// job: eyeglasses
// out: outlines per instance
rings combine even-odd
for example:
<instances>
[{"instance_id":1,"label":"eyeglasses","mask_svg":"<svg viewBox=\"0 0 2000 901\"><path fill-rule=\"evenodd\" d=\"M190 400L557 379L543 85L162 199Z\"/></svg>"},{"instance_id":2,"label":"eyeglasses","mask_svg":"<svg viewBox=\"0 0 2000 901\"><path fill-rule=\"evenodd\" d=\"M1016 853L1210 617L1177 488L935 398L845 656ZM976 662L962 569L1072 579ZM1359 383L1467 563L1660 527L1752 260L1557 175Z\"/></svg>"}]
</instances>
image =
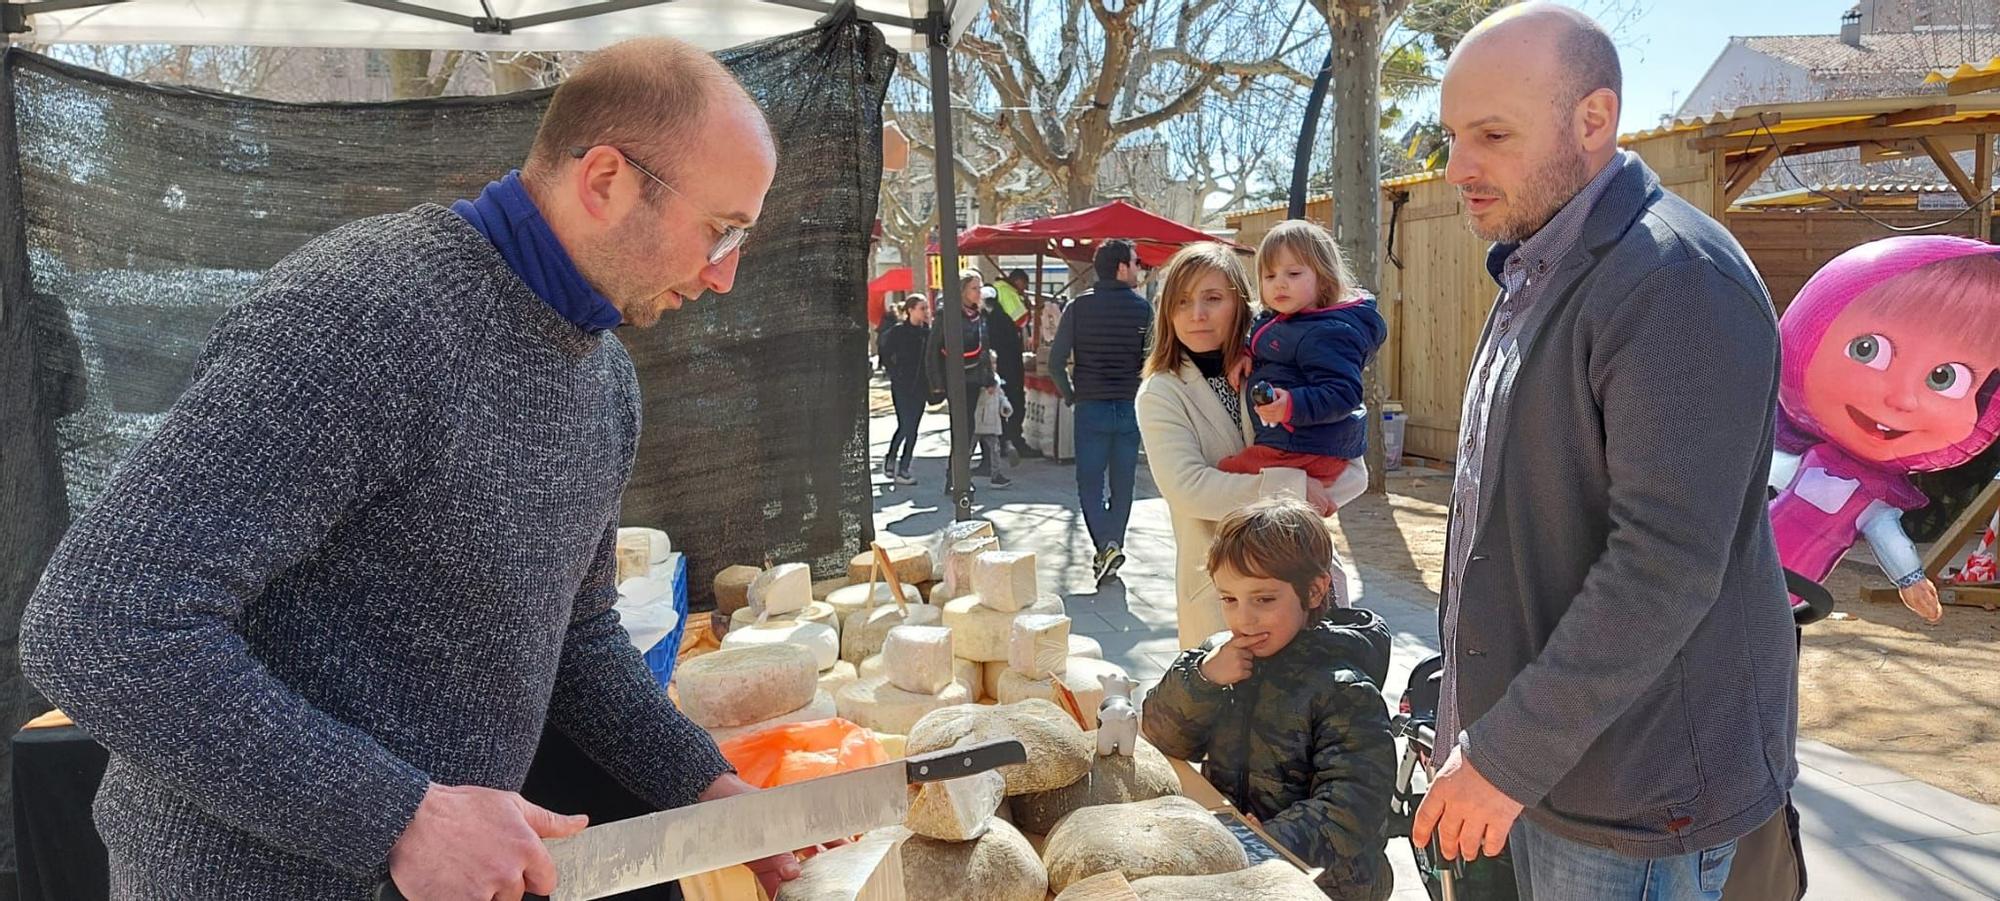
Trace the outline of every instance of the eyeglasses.
<instances>
[{"instance_id":1,"label":"eyeglasses","mask_svg":"<svg viewBox=\"0 0 2000 901\"><path fill-rule=\"evenodd\" d=\"M719 264L731 254L738 250L750 234L750 228L720 222L711 217L712 222L719 230L719 236L707 255L707 262L711 265ZM692 204L684 194L637 162L632 155L618 148L613 147L629 165L677 197ZM578 146L569 148L571 158L581 159L588 153L589 147Z\"/></svg>"}]
</instances>

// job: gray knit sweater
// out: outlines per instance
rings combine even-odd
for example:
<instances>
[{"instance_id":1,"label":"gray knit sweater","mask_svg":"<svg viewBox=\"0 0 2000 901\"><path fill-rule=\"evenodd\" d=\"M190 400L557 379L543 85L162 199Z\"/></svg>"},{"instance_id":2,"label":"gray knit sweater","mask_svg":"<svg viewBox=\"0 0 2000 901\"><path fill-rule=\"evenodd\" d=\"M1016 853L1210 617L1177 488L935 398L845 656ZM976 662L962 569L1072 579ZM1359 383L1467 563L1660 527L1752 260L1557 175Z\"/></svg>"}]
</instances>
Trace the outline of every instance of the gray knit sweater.
<instances>
[{"instance_id":1,"label":"gray knit sweater","mask_svg":"<svg viewBox=\"0 0 2000 901\"><path fill-rule=\"evenodd\" d=\"M617 338L580 332L529 291L476 230L439 206L343 226L284 259L218 325L190 386L156 434L126 462L103 499L73 526L49 564L22 622L22 660L30 680L113 753L94 813L111 855L113 895L126 899L330 899L367 897L430 781L519 789L546 717L638 794L663 807L687 804L729 767L706 735L678 713L644 667L612 611L619 499L634 459L640 408L633 366Z\"/></svg>"}]
</instances>

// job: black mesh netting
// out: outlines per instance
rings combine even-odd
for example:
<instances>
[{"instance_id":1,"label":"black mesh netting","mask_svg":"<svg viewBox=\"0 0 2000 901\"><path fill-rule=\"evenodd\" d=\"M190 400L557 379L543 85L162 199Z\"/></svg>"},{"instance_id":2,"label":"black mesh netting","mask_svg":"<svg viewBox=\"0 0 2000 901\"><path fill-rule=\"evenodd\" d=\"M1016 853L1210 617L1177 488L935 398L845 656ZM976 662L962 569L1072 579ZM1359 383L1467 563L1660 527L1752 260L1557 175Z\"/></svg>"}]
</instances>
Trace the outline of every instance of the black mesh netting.
<instances>
[{"instance_id":1,"label":"black mesh netting","mask_svg":"<svg viewBox=\"0 0 2000 901\"><path fill-rule=\"evenodd\" d=\"M523 160L549 92L370 104L295 105L130 83L10 48L5 56L0 145L0 391L0 704L10 732L40 705L20 678L15 652L20 612L69 521L93 502L122 458L155 428L185 387L215 319L270 265L317 234L354 219L472 195ZM811 562L822 574L840 570L871 531L866 435L867 332L863 304L880 168L881 106L894 58L873 25L843 24L718 53L764 107L782 148L776 178L730 295L703 297L648 331L620 330L639 369L645 416L638 462L624 501L624 522L664 528L689 559L691 597L705 607L713 574L726 565L775 559ZM12 866L11 820L0 816L0 861Z\"/></svg>"}]
</instances>

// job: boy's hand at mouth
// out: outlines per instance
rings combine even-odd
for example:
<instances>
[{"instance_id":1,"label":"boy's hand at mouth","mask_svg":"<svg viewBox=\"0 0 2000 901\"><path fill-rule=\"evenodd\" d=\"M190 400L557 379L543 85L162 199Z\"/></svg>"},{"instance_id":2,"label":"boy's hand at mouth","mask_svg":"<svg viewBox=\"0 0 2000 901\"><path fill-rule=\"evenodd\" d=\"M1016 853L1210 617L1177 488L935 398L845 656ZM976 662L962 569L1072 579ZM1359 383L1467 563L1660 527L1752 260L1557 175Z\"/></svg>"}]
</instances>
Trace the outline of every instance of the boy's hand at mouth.
<instances>
[{"instance_id":1,"label":"boy's hand at mouth","mask_svg":"<svg viewBox=\"0 0 2000 901\"><path fill-rule=\"evenodd\" d=\"M1252 670L1254 658L1251 647L1264 638L1264 633L1248 634L1237 634L1228 641L1208 652L1199 668L1203 677L1211 683L1220 686L1229 686L1248 678Z\"/></svg>"}]
</instances>

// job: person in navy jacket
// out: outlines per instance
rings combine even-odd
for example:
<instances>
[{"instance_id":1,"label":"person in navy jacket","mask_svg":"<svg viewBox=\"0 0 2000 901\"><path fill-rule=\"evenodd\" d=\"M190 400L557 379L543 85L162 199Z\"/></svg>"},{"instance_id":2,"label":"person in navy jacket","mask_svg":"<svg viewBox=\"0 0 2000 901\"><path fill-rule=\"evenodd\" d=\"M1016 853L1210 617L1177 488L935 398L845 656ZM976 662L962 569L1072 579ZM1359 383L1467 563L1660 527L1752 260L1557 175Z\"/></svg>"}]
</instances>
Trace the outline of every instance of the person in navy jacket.
<instances>
[{"instance_id":1,"label":"person in navy jacket","mask_svg":"<svg viewBox=\"0 0 2000 901\"><path fill-rule=\"evenodd\" d=\"M1217 464L1225 472L1257 473L1274 466L1304 469L1310 478L1334 488L1344 504L1365 489L1366 412L1363 406L1363 370L1387 337L1387 327L1372 298L1359 293L1332 237L1323 227L1301 220L1289 220L1274 228L1261 243L1257 257L1264 311L1252 325L1250 346L1252 399L1256 405L1255 445ZM1258 396L1267 384L1269 397Z\"/></svg>"}]
</instances>

